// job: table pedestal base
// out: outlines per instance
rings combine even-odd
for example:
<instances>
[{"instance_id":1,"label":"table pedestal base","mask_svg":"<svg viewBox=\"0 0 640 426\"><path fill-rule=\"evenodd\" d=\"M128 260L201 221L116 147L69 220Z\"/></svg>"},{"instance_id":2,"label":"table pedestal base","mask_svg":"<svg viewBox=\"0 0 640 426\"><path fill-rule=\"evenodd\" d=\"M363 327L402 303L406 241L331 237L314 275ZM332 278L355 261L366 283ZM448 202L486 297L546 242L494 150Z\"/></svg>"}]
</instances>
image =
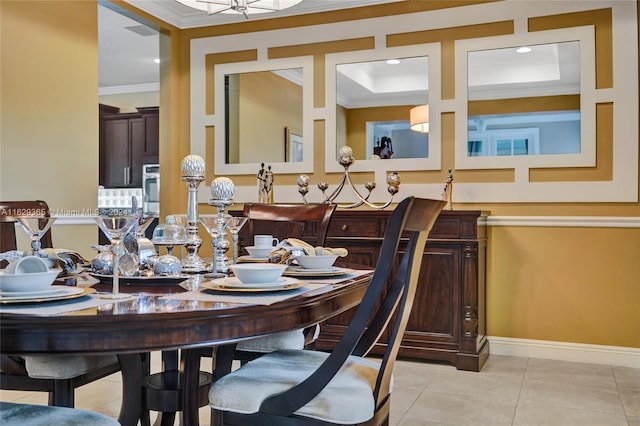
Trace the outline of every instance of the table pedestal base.
<instances>
[{"instance_id":1,"label":"table pedestal base","mask_svg":"<svg viewBox=\"0 0 640 426\"><path fill-rule=\"evenodd\" d=\"M153 411L163 412L161 425L167 423L173 425L174 418L176 412L183 411L183 378L181 372L173 370L159 373L148 376L143 379L143 401L145 409ZM198 407L202 407L208 405L208 392L212 382L213 378L212 374L200 371L198 379Z\"/></svg>"}]
</instances>

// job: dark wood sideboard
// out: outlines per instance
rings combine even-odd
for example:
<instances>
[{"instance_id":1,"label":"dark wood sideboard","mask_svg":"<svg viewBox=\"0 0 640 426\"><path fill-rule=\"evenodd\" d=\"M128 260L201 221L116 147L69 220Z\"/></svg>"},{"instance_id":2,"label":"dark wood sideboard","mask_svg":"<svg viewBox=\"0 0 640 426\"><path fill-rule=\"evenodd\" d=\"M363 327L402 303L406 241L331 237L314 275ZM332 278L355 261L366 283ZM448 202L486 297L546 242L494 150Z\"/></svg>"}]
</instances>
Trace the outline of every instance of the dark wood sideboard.
<instances>
[{"instance_id":1,"label":"dark wood sideboard","mask_svg":"<svg viewBox=\"0 0 640 426\"><path fill-rule=\"evenodd\" d=\"M402 342L399 354L401 358L448 362L460 370L479 371L489 355L489 347L486 335L485 295L486 283L486 251L487 245L486 214L480 211L446 210L441 213L430 234L421 267L420 280L411 315ZM376 264L390 210L336 210L330 224L325 246L347 248L350 254L345 258L339 258L335 265L354 264L372 266ZM331 350L343 334L353 314L353 309L324 323L315 347L320 350ZM313 226L308 226L302 238L311 243L315 242L315 230ZM385 345L384 335L379 345ZM383 351L381 346L374 353ZM242 212L230 212L241 216ZM241 231L241 241L245 238Z\"/></svg>"},{"instance_id":2,"label":"dark wood sideboard","mask_svg":"<svg viewBox=\"0 0 640 426\"><path fill-rule=\"evenodd\" d=\"M461 370L479 371L488 357L489 351L485 328L486 250L487 245L486 216L481 211L446 210L441 213L430 234L421 267L420 280L413 308L398 356L406 358L449 362ZM337 210L333 215L326 242L327 247L346 247L349 251L349 256L341 261L374 266L377 260L387 221L392 211L371 211ZM331 349L342 335L354 311L335 318L321 326L321 334L316 345L318 349Z\"/></svg>"}]
</instances>

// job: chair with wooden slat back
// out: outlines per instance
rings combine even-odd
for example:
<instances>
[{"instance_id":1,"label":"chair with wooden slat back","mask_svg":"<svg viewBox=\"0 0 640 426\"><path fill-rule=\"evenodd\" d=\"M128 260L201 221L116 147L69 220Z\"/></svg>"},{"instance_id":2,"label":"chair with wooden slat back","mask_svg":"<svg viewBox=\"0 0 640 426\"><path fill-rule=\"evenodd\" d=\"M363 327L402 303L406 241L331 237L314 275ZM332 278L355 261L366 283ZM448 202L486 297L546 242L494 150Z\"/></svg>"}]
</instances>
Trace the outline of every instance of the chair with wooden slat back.
<instances>
[{"instance_id":1,"label":"chair with wooden slat back","mask_svg":"<svg viewBox=\"0 0 640 426\"><path fill-rule=\"evenodd\" d=\"M288 238L299 238L314 246L320 246L324 245L332 216L337 206L333 204L272 204L248 203L244 205L243 215L249 219L243 230L242 237L244 241L253 241L253 236L257 234L269 234L281 240ZM299 330L250 340L238 343L234 357L244 362L276 349L287 349L300 348L311 345L317 337L318 331L318 325Z\"/></svg>"},{"instance_id":2,"label":"chair with wooden slat back","mask_svg":"<svg viewBox=\"0 0 640 426\"><path fill-rule=\"evenodd\" d=\"M243 214L248 220L241 233L245 244L252 245L252 236L258 234L269 234L281 240L289 237L296 238L305 238L306 242L315 246L324 244L326 239L330 220L336 208L336 204L260 204L248 203L244 205Z\"/></svg>"},{"instance_id":3,"label":"chair with wooden slat back","mask_svg":"<svg viewBox=\"0 0 640 426\"><path fill-rule=\"evenodd\" d=\"M341 424L388 425L393 367L412 307L428 234L445 204L443 201L410 197L400 202L388 220L379 258L372 278L352 320L338 343L331 353L305 350L285 350L268 353L217 379L212 385L209 394L213 425L336 425ZM388 338L381 360L365 358L383 334Z\"/></svg>"},{"instance_id":4,"label":"chair with wooden slat back","mask_svg":"<svg viewBox=\"0 0 640 426\"><path fill-rule=\"evenodd\" d=\"M113 356L68 356L32 355L26 356L0 355L0 388L7 390L36 391L49 392L49 405L74 407L75 388L119 371L120 367L117 357ZM19 216L43 217L49 217L50 211L46 202L39 200L35 201L0 201L0 252L17 250L16 225ZM48 230L41 239L42 247L53 247L52 243L51 230Z\"/></svg>"}]
</instances>

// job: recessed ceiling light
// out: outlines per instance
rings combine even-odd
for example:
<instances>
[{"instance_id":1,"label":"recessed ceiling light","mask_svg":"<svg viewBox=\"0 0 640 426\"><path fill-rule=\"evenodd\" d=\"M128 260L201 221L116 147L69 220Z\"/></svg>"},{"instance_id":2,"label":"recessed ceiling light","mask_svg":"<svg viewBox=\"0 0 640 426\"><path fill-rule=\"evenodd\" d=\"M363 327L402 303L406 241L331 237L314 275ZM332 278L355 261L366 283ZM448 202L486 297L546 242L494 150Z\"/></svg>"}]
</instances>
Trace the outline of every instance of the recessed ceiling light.
<instances>
[{"instance_id":1,"label":"recessed ceiling light","mask_svg":"<svg viewBox=\"0 0 640 426\"><path fill-rule=\"evenodd\" d=\"M533 50L529 47L524 46L516 49L516 52L519 53L528 53L532 51Z\"/></svg>"},{"instance_id":2,"label":"recessed ceiling light","mask_svg":"<svg viewBox=\"0 0 640 426\"><path fill-rule=\"evenodd\" d=\"M154 60L153 58L153 62L157 64L159 64L161 62L159 58L155 58Z\"/></svg>"},{"instance_id":3,"label":"recessed ceiling light","mask_svg":"<svg viewBox=\"0 0 640 426\"><path fill-rule=\"evenodd\" d=\"M400 62L400 60L396 59L390 59L386 61L386 63L392 65L399 64Z\"/></svg>"}]
</instances>

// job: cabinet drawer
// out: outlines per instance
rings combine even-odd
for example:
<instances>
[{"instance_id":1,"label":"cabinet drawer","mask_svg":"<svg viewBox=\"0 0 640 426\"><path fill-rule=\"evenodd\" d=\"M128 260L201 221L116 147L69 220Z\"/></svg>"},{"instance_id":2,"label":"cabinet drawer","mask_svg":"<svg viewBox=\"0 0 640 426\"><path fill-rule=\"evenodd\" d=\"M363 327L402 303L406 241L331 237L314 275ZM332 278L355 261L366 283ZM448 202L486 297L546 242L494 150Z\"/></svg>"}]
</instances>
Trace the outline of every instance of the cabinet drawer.
<instances>
[{"instance_id":1,"label":"cabinet drawer","mask_svg":"<svg viewBox=\"0 0 640 426\"><path fill-rule=\"evenodd\" d=\"M333 237L382 237L384 230L380 220L372 217L371 218L353 217L355 218L334 217L329 225L328 236Z\"/></svg>"}]
</instances>

